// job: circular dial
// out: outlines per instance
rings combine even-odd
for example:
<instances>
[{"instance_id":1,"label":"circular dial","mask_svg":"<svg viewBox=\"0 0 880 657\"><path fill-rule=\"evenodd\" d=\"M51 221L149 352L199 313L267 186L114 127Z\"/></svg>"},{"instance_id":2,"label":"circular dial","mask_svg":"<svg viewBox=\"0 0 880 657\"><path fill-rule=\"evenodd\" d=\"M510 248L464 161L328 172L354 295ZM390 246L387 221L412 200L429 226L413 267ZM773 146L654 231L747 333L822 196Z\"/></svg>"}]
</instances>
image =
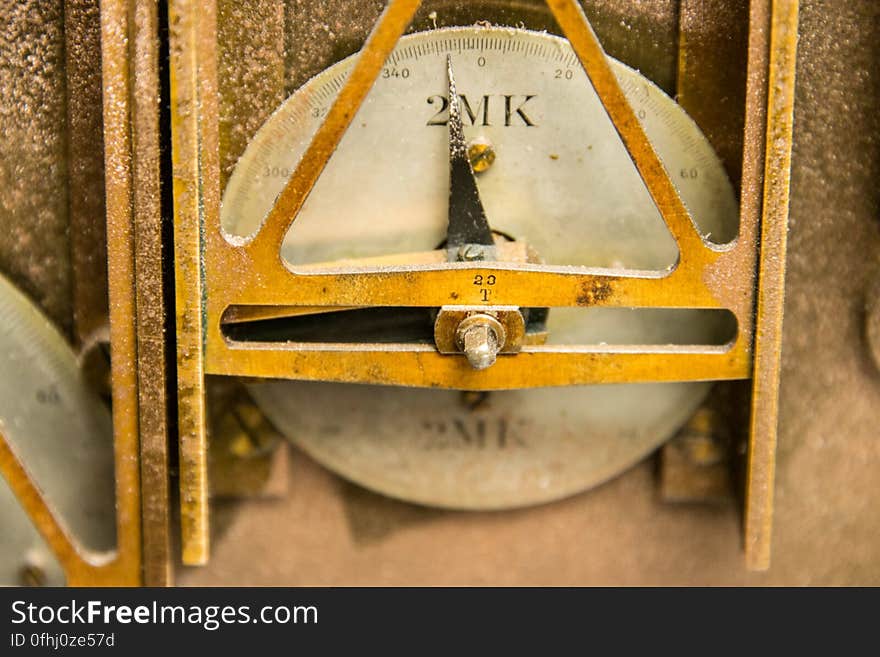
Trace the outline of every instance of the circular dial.
<instances>
[{"instance_id":1,"label":"circular dial","mask_svg":"<svg viewBox=\"0 0 880 657\"><path fill-rule=\"evenodd\" d=\"M115 532L112 425L109 411L90 389L70 347L45 316L5 278L0 277L0 373L0 429L66 526L85 547L97 551L111 550L115 542ZM0 585L20 584L21 568L36 567L45 573L46 585L64 584L64 573L4 480L0 478Z\"/></svg>"},{"instance_id":2,"label":"circular dial","mask_svg":"<svg viewBox=\"0 0 880 657\"><path fill-rule=\"evenodd\" d=\"M582 266L662 270L676 263L677 248L568 42L546 34L506 28L454 28L405 36L393 52L285 239L281 255L295 271L297 265L435 249L446 239L449 197L447 56L454 66L465 137L477 153L493 152L475 166L479 193L490 226L501 235L526 242L549 266ZM251 387L256 401L287 436L328 467L370 488L415 502L457 508L507 508L555 499L595 485L633 464L671 435L695 409L708 389L705 384L633 384L494 392L486 396L446 391L295 382L266 382ZM262 127L238 162L224 194L220 221L229 234L245 237L255 232L289 177L354 63L351 57L322 72L293 94ZM692 120L654 84L624 65L611 59L612 68L703 236L720 243L736 236L738 212L734 193L715 154ZM590 344L604 341L631 344L714 343L722 327L716 317L692 312L553 308L547 322L550 344Z\"/></svg>"}]
</instances>

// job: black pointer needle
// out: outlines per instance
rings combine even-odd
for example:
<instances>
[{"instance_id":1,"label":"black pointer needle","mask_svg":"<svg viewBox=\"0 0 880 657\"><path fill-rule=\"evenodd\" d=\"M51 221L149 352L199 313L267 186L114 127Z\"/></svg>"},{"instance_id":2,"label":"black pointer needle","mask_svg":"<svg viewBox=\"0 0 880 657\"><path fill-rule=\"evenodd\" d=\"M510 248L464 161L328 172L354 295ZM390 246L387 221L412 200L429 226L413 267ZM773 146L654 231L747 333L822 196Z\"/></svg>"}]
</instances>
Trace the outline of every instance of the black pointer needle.
<instances>
[{"instance_id":1,"label":"black pointer needle","mask_svg":"<svg viewBox=\"0 0 880 657\"><path fill-rule=\"evenodd\" d=\"M449 107L449 122L450 190L449 195L447 244L450 260L480 260L485 258L478 247L469 251L478 257L472 257L465 253L468 245L494 246L494 240L479 194L473 170L467 154L467 147L464 137L459 100L456 90L451 58L448 54L447 64Z\"/></svg>"}]
</instances>

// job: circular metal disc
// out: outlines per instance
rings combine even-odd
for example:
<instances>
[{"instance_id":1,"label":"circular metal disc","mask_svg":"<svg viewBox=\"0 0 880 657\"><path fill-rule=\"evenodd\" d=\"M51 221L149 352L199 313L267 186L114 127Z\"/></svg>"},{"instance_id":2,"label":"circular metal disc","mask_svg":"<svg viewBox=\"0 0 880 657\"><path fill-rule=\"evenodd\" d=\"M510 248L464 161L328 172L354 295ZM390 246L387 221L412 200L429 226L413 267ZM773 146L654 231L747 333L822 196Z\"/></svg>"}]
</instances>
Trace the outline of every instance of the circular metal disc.
<instances>
[{"instance_id":1,"label":"circular metal disc","mask_svg":"<svg viewBox=\"0 0 880 657\"><path fill-rule=\"evenodd\" d=\"M297 264L435 249L445 236L449 172L445 116L445 55L451 54L463 106L466 138L490 141L496 151L496 160L477 181L491 227L530 244L549 265L665 269L676 262L676 246L567 41L550 35L505 28L454 28L406 36L399 43L285 240L281 253L295 270ZM283 433L332 470L379 492L424 504L473 509L516 507L559 498L601 483L636 462L669 437L695 409L708 389L706 384L637 384L494 392L474 407L474 398L457 392L321 383L269 382L252 386L254 398ZM259 131L238 163L224 195L221 217L225 231L243 238L255 232L298 161L353 63L349 58L319 74L288 99ZM715 154L692 120L664 93L637 72L611 59L614 72L704 237L722 243L736 236L738 210L733 190ZM688 312L556 308L550 311L548 325L551 344L593 344L610 338L625 344L663 344L673 342L715 343L720 325L715 319Z\"/></svg>"},{"instance_id":2,"label":"circular metal disc","mask_svg":"<svg viewBox=\"0 0 880 657\"><path fill-rule=\"evenodd\" d=\"M115 532L112 426L108 410L90 389L83 377L73 352L65 340L35 306L5 278L0 278L0 428L58 516L84 546L98 551L113 549ZM65 583L62 571L4 480L0 477L0 585L21 584L20 570L27 566L39 568L46 576L45 584L58 585Z\"/></svg>"}]
</instances>

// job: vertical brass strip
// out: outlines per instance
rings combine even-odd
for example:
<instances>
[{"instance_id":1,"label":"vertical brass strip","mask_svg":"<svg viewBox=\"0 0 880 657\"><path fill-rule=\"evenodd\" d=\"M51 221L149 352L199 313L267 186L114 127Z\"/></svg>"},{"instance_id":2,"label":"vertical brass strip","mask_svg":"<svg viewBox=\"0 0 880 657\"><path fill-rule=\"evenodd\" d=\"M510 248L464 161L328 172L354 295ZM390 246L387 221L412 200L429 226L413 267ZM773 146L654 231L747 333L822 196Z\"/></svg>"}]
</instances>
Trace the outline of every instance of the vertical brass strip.
<instances>
[{"instance_id":1,"label":"vertical brass strip","mask_svg":"<svg viewBox=\"0 0 880 657\"><path fill-rule=\"evenodd\" d=\"M132 146L130 129L131 111L131 83L128 59L128 6L123 0L106 0L102 5L101 20L102 28L103 102L105 138L105 170L113 173L106 177L106 192L112 388L117 508L118 561L126 579L120 578L119 583L140 583L142 554L138 420L138 388L136 323L135 254L131 158Z\"/></svg>"},{"instance_id":2,"label":"vertical brass strip","mask_svg":"<svg viewBox=\"0 0 880 657\"><path fill-rule=\"evenodd\" d=\"M129 39L129 65L133 83L131 89L132 113L131 117L133 188L133 219L135 230L136 329L140 443L141 460L144 584L151 586L165 586L171 583L169 504L168 437L166 388L162 244L162 226L160 180L158 11L157 2L129 2L129 22L133 31Z\"/></svg>"},{"instance_id":3,"label":"vertical brass strip","mask_svg":"<svg viewBox=\"0 0 880 657\"><path fill-rule=\"evenodd\" d=\"M759 262L751 425L746 488L745 545L747 567L756 571L770 567L776 442L777 433L785 269L789 199L798 16L798 0L772 0L768 78L766 146L764 170L763 209Z\"/></svg>"},{"instance_id":4,"label":"vertical brass strip","mask_svg":"<svg viewBox=\"0 0 880 657\"><path fill-rule=\"evenodd\" d=\"M175 260L178 387L178 414L182 559L186 565L206 564L209 554L209 530L204 355L204 277L203 260L205 223L215 225L219 220L219 186L218 119L216 69L216 6L214 2L192 2L173 0L169 3L170 77Z\"/></svg>"}]
</instances>

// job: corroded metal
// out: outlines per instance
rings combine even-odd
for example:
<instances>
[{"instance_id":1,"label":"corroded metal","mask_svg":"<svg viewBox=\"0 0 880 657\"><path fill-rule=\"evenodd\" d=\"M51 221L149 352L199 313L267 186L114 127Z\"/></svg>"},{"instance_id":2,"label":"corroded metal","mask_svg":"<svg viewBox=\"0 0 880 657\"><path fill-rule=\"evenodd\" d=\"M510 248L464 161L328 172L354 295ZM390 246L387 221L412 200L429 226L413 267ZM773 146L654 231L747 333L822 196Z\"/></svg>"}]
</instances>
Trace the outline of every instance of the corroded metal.
<instances>
[{"instance_id":1,"label":"corroded metal","mask_svg":"<svg viewBox=\"0 0 880 657\"><path fill-rule=\"evenodd\" d=\"M548 1L548 5L578 57L679 248L679 261L667 271L575 270L500 262L456 263L416 268L384 264L352 271L342 262L330 270L290 271L279 256L281 243L376 77L382 65L420 3L409 0L391 0L364 46L354 69L261 228L253 238L230 242L221 230L217 209L218 190L213 13L182 2L172 3L172 94L174 135L179 363L181 370L181 474L184 562L201 564L207 557L207 491L204 460L204 374L211 374L485 390L592 383L744 379L751 376L758 230L757 216L744 213L737 238L731 246L714 247L702 239L626 99L579 4L569 0ZM228 316L249 307L261 315L296 313L295 309L407 306L481 305L485 302L469 282L479 275L496 277L505 283L497 289L493 303L518 307L603 306L729 309L737 318L739 330L732 344L716 347L679 346L645 347L525 345L519 355L499 360L492 368L475 372L465 361L441 355L432 345L326 345L229 341L220 328ZM764 251L777 255L775 241Z\"/></svg>"},{"instance_id":2,"label":"corroded metal","mask_svg":"<svg viewBox=\"0 0 880 657\"><path fill-rule=\"evenodd\" d=\"M747 566L760 571L769 567L773 512L773 502L782 334L786 245L787 239L798 15L798 0L774 0L770 17L769 60L767 86L767 115L760 253L756 315L755 353L745 515L745 545Z\"/></svg>"},{"instance_id":3,"label":"corroded metal","mask_svg":"<svg viewBox=\"0 0 880 657\"><path fill-rule=\"evenodd\" d=\"M135 82L129 65L130 45L128 29L131 8L127 2L117 1L103 4L101 13L104 104L105 169L115 174L106 178L106 193L111 359L114 437L116 460L116 483L119 562L128 570L129 581L141 579L142 549L139 447L138 377L136 322L135 233L132 204L133 199L132 152L134 146L131 133L132 87Z\"/></svg>"},{"instance_id":4,"label":"corroded metal","mask_svg":"<svg viewBox=\"0 0 880 657\"><path fill-rule=\"evenodd\" d=\"M682 251L677 266L669 272L600 271L574 272L538 267L512 267L498 262L465 268L450 266L410 272L387 267L369 271L297 274L289 271L278 256L282 239L358 106L354 101L365 97L374 76L414 9L413 3L391 3L362 51L360 72L349 77L328 117L255 238L244 244L229 244L218 225L205 224L206 336L205 364L207 373L476 389L492 389L621 381L736 379L750 376L753 237L744 231L732 248L713 248L702 240L609 68L603 52L579 5L569 2L550 3L550 7L574 47ZM246 347L228 342L220 332L221 317L230 305L370 306L374 305L429 306L485 304L469 281L476 275L503 277L504 286L496 292L495 304L525 307L566 306L641 306L730 308L741 322L737 340L729 347L707 348L620 349L585 346L574 348L527 347L517 360L508 360L476 376L422 345L394 345L393 349L366 347L327 350L293 344L281 346L250 342Z\"/></svg>"},{"instance_id":5,"label":"corroded metal","mask_svg":"<svg viewBox=\"0 0 880 657\"><path fill-rule=\"evenodd\" d=\"M160 179L159 80L158 7L155 3L129 2L130 39L132 43L129 64L133 83L130 88L130 126L135 137L131 145L132 188L130 221L134 227L137 360L138 394L138 415L141 461L144 584L151 586L171 584L171 566L169 495L167 390L164 281Z\"/></svg>"},{"instance_id":6,"label":"corroded metal","mask_svg":"<svg viewBox=\"0 0 880 657\"><path fill-rule=\"evenodd\" d=\"M128 33L135 7L123 1L111 1L102 4L100 27L102 55L103 113L105 167L115 173L106 180L106 198L110 316L110 340L112 344L112 383L117 545L115 551L98 553L85 548L65 528L6 439L0 434L0 472L63 567L68 583L72 585L135 585L143 583L139 419L139 367L151 361L149 355L138 355L138 332L135 208L138 204L133 185L149 183L148 172L134 172L132 125L136 102L155 98L157 77L149 78L138 94L134 89L140 80L138 69L130 66L130 61L143 62L142 56L153 57L152 70L156 69L154 44L155 30L141 15L134 34ZM90 317L100 317L100 304L90 295L81 306L97 313ZM78 12L86 7L71 7L71 18L81 30L86 17ZM84 207L75 202L71 207L79 213L93 204L86 200ZM153 283L161 291L161 277ZM102 332L98 318L96 333Z\"/></svg>"},{"instance_id":7,"label":"corroded metal","mask_svg":"<svg viewBox=\"0 0 880 657\"><path fill-rule=\"evenodd\" d=\"M64 3L64 25L67 103L68 209L73 320L73 334L79 346L87 348L106 333L109 315L107 282L106 233L103 152L95 146L103 141L102 102L100 8L98 0L74 0Z\"/></svg>"},{"instance_id":8,"label":"corroded metal","mask_svg":"<svg viewBox=\"0 0 880 657\"><path fill-rule=\"evenodd\" d=\"M185 564L197 565L207 562L209 551L208 478L206 432L203 295L205 289L203 277L203 230L219 223L219 151L216 61L216 5L212 2L197 4L180 0L169 3L170 47L170 78L174 209L178 398L178 422L182 559Z\"/></svg>"},{"instance_id":9,"label":"corroded metal","mask_svg":"<svg viewBox=\"0 0 880 657\"><path fill-rule=\"evenodd\" d=\"M4 437L0 435L0 471L64 569L70 585L136 585L142 583L142 543L139 420L141 408L139 397L139 367L145 362L138 355L138 331L135 210L138 201L133 185L145 181L143 172L134 173L132 156L134 148L131 125L136 113L133 97L143 101L146 96L132 92L138 80L138 69L130 67L130 60L144 54L144 30L149 41L150 23L132 21L134 7L122 0L103 3L101 14L101 33L103 76L103 110L105 167L115 173L106 180L106 195L110 313L110 338L112 346L112 381L117 547L114 552L98 553L87 550L68 532ZM154 78L147 83L147 96L156 89ZM128 32L132 23L138 24L135 35Z\"/></svg>"}]
</instances>

